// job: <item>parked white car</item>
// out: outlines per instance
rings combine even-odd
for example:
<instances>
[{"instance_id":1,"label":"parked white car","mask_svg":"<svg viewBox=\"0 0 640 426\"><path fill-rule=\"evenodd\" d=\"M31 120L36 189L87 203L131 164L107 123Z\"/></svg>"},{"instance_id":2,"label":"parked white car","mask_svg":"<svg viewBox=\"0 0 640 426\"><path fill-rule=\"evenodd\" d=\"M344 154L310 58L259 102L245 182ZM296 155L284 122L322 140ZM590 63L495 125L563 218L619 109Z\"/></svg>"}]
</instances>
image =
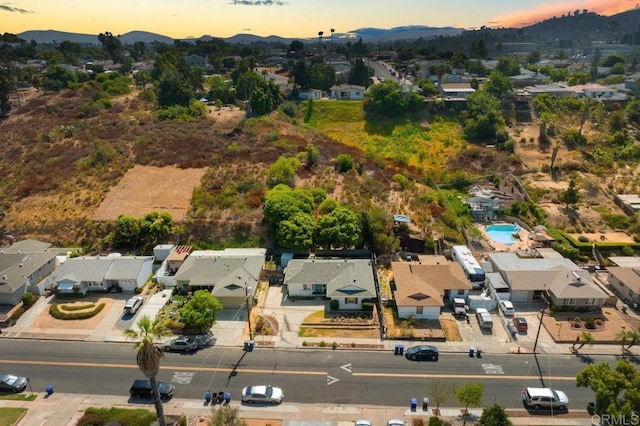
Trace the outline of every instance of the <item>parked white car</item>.
<instances>
[{"instance_id":1,"label":"parked white car","mask_svg":"<svg viewBox=\"0 0 640 426\"><path fill-rule=\"evenodd\" d=\"M504 316L514 316L515 312L514 306L513 305L511 301L505 300L501 300L499 303L499 308L502 312Z\"/></svg>"}]
</instances>

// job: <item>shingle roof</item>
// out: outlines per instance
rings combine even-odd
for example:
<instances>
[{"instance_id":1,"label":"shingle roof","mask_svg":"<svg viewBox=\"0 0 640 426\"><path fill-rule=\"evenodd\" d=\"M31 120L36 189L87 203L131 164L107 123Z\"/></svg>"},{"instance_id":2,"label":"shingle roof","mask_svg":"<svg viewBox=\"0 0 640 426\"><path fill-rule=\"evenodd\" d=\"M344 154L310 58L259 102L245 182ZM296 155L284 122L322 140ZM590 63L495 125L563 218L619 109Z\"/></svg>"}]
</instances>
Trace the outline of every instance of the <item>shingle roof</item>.
<instances>
[{"instance_id":1,"label":"shingle roof","mask_svg":"<svg viewBox=\"0 0 640 426\"><path fill-rule=\"evenodd\" d=\"M425 264L410 262L392 262L393 275L396 287L394 294L398 306L444 306L443 297L446 290L470 290L471 286L460 266L455 262L450 262L445 259L444 263Z\"/></svg>"},{"instance_id":2,"label":"shingle roof","mask_svg":"<svg viewBox=\"0 0 640 426\"><path fill-rule=\"evenodd\" d=\"M620 267L608 267L607 269L608 273L614 277L628 288L635 293L640 293L640 269L636 268Z\"/></svg>"},{"instance_id":3,"label":"shingle roof","mask_svg":"<svg viewBox=\"0 0 640 426\"><path fill-rule=\"evenodd\" d=\"M326 293L328 297L354 296L363 297L376 297L375 283L371 261L367 259L291 259L284 271L284 284L327 284Z\"/></svg>"}]
</instances>

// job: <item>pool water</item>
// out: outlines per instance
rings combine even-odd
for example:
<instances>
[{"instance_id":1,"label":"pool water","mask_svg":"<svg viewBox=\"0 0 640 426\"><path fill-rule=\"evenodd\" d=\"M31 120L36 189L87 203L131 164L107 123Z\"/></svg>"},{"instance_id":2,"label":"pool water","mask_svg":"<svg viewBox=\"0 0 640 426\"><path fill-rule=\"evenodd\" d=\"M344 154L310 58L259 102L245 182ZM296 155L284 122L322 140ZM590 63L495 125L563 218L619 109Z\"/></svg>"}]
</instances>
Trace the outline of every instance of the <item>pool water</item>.
<instances>
[{"instance_id":1,"label":"pool water","mask_svg":"<svg viewBox=\"0 0 640 426\"><path fill-rule=\"evenodd\" d=\"M520 230L517 226L509 224L501 224L499 225L490 225L485 228L486 233L496 242L502 244L509 246L514 244L516 240L512 235Z\"/></svg>"}]
</instances>

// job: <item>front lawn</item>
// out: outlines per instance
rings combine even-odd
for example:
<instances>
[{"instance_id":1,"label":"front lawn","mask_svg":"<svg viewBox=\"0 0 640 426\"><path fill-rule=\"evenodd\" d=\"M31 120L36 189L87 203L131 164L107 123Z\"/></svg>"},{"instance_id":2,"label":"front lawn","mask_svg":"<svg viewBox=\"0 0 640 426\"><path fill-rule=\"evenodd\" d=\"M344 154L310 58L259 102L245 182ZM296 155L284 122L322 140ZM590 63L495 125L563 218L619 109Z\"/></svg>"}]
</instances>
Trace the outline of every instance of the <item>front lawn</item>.
<instances>
[{"instance_id":1,"label":"front lawn","mask_svg":"<svg viewBox=\"0 0 640 426\"><path fill-rule=\"evenodd\" d=\"M18 420L27 410L26 408L10 407L0 407L0 426L13 426Z\"/></svg>"}]
</instances>

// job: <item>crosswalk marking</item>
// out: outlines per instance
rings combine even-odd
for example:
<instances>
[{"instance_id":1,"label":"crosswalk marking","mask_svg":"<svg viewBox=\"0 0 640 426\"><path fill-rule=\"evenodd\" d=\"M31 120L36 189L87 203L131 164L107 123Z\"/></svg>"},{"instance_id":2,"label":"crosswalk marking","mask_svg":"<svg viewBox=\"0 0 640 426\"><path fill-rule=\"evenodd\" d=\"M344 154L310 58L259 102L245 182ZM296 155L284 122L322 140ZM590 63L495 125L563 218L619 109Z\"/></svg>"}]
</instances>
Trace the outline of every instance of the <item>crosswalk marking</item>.
<instances>
[{"instance_id":1,"label":"crosswalk marking","mask_svg":"<svg viewBox=\"0 0 640 426\"><path fill-rule=\"evenodd\" d=\"M482 366L483 370L484 370L485 374L505 374L501 365L491 364L484 364L483 362Z\"/></svg>"}]
</instances>

